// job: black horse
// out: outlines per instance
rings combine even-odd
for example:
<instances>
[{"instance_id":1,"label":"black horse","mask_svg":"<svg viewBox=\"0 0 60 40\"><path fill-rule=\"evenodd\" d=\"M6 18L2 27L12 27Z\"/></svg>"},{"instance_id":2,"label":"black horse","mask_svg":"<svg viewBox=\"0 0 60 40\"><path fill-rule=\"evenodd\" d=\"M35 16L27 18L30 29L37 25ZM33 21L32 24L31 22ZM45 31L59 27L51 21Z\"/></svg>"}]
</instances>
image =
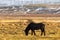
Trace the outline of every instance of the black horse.
<instances>
[{"instance_id":1,"label":"black horse","mask_svg":"<svg viewBox=\"0 0 60 40\"><path fill-rule=\"evenodd\" d=\"M32 32L31 34L34 35L32 34L36 35L35 32L35 30L39 30L40 28L41 32L41 37L43 33L45 37L45 24L41 23L36 23L32 22L26 27L25 31L25 35L28 35L29 30L33 31Z\"/></svg>"}]
</instances>

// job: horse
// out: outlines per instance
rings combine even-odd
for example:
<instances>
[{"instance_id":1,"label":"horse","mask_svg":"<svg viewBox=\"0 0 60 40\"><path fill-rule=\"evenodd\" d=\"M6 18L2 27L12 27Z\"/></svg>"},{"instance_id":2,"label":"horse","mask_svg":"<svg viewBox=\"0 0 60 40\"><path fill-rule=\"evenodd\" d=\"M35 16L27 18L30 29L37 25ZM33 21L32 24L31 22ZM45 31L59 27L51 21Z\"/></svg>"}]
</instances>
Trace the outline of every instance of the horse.
<instances>
[{"instance_id":1,"label":"horse","mask_svg":"<svg viewBox=\"0 0 60 40\"><path fill-rule=\"evenodd\" d=\"M32 34L36 35L35 30L39 30L40 28L41 32L41 37L43 33L45 37L45 24L41 23L37 23L31 22L31 24L30 22L24 31L26 36L28 35L30 29L31 31L31 35L34 35Z\"/></svg>"}]
</instances>

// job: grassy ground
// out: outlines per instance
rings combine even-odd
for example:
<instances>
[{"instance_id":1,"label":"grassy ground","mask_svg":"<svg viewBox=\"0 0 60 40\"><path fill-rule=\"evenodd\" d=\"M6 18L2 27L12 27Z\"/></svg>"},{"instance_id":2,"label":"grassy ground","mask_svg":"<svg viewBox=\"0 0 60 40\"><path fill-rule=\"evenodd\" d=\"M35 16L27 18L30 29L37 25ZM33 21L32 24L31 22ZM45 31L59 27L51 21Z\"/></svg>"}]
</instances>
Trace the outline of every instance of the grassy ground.
<instances>
[{"instance_id":1,"label":"grassy ground","mask_svg":"<svg viewBox=\"0 0 60 40\"><path fill-rule=\"evenodd\" d=\"M24 32L24 31L26 27L29 23L27 20L21 20L18 22L19 21L15 22L0 22L0 40L60 40L60 22L49 22L45 21L44 24L45 24L46 36L41 36L40 33L41 33L40 30L36 30L35 33L36 31L36 36L32 35L31 36L31 31L29 31L29 35L27 37ZM42 21L44 20L32 20L37 23Z\"/></svg>"}]
</instances>

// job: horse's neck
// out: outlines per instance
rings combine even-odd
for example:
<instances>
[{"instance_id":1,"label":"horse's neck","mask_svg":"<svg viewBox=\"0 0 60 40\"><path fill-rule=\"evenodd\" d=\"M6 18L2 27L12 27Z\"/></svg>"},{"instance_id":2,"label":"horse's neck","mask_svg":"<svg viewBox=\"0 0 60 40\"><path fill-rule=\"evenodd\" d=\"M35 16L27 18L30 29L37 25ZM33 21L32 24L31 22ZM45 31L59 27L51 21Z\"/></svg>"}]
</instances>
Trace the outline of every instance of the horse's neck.
<instances>
[{"instance_id":1,"label":"horse's neck","mask_svg":"<svg viewBox=\"0 0 60 40\"><path fill-rule=\"evenodd\" d=\"M29 24L28 27L27 26L26 31L29 31L30 29Z\"/></svg>"}]
</instances>

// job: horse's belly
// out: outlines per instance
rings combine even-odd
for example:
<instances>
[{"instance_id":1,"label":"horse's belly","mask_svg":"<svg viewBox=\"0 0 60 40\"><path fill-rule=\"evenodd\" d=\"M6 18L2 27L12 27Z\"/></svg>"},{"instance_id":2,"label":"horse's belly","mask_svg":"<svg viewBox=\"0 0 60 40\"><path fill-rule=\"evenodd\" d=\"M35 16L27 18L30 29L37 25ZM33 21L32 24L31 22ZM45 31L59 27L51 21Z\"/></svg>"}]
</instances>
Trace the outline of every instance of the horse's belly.
<instances>
[{"instance_id":1,"label":"horse's belly","mask_svg":"<svg viewBox=\"0 0 60 40\"><path fill-rule=\"evenodd\" d=\"M40 29L36 29L34 30L38 30Z\"/></svg>"},{"instance_id":2,"label":"horse's belly","mask_svg":"<svg viewBox=\"0 0 60 40\"><path fill-rule=\"evenodd\" d=\"M33 29L38 30L41 29L37 27Z\"/></svg>"}]
</instances>

